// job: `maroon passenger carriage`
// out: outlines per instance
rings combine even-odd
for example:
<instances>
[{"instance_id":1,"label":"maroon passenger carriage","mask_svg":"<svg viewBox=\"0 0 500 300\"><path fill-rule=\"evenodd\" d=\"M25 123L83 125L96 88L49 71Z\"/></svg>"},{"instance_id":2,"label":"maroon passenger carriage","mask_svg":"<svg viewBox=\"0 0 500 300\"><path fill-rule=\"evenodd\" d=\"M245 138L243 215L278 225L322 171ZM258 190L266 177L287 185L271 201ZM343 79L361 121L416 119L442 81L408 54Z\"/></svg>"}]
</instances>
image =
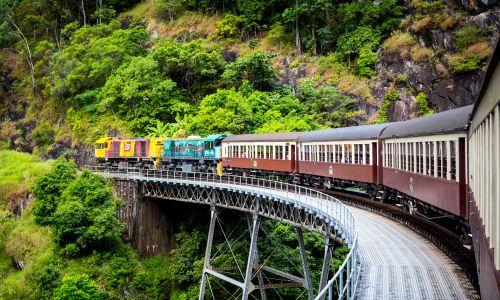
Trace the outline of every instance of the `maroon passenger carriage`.
<instances>
[{"instance_id":1,"label":"maroon passenger carriage","mask_svg":"<svg viewBox=\"0 0 500 300\"><path fill-rule=\"evenodd\" d=\"M381 166L383 170L383 185L394 193L390 194L395 197L394 202L403 205L411 211L431 217L444 216L454 219L464 226L461 230L463 234L469 229L466 221L468 212L466 197L466 174L467 170L466 159L466 148L467 126L472 106L459 108L425 117L390 124L383 131L380 137L382 142L381 161Z\"/></svg>"},{"instance_id":2,"label":"maroon passenger carriage","mask_svg":"<svg viewBox=\"0 0 500 300\"><path fill-rule=\"evenodd\" d=\"M381 180L378 168L378 139L380 134L387 124L378 124L341 128L331 129L302 133L299 138L299 171L302 176L302 180L314 184L318 184L328 187L335 185L341 185L350 184L354 182L359 183L378 184Z\"/></svg>"},{"instance_id":3,"label":"maroon passenger carriage","mask_svg":"<svg viewBox=\"0 0 500 300\"><path fill-rule=\"evenodd\" d=\"M223 161L223 165L226 170L235 173L259 172L261 174L277 174L291 179L297 170L296 156L297 142L300 133L272 133L268 134L249 134L229 136L222 141Z\"/></svg>"}]
</instances>

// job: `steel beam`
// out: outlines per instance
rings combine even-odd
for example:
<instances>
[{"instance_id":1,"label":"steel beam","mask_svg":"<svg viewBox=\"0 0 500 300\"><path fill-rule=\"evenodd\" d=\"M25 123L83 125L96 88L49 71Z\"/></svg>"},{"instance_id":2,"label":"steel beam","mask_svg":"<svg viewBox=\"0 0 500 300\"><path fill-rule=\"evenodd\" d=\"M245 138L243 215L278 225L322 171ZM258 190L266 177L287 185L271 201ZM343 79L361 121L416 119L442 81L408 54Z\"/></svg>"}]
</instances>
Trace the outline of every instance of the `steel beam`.
<instances>
[{"instance_id":1,"label":"steel beam","mask_svg":"<svg viewBox=\"0 0 500 300\"><path fill-rule=\"evenodd\" d=\"M206 249L204 262L204 266L202 276L202 280L201 284L200 289L199 299L202 300L204 299L205 290L207 277L207 274L209 270L210 264L210 259L214 233L216 221L218 216L218 211L216 207L215 206L211 206L211 220L210 220L208 236Z\"/></svg>"},{"instance_id":2,"label":"steel beam","mask_svg":"<svg viewBox=\"0 0 500 300\"><path fill-rule=\"evenodd\" d=\"M320 281L319 290L320 292L326 286L328 279L329 270L330 264L332 257L332 245L333 241L328 237L326 237L325 240L325 250L323 263ZM324 299L324 296L320 298L320 299Z\"/></svg>"},{"instance_id":3,"label":"steel beam","mask_svg":"<svg viewBox=\"0 0 500 300\"><path fill-rule=\"evenodd\" d=\"M307 258L307 254L305 250L305 245L304 245L302 228L298 227L296 229L297 233L297 237L299 244L302 262L304 275L305 287L307 290L308 295L308 299L310 300L314 299L310 270Z\"/></svg>"},{"instance_id":4,"label":"steel beam","mask_svg":"<svg viewBox=\"0 0 500 300\"><path fill-rule=\"evenodd\" d=\"M245 276L243 289L242 300L247 300L250 293L251 293L250 286L252 277L253 265L255 258L255 254L257 247L257 241L260 224L260 217L253 213L252 218L253 227L252 228L251 239L248 258L246 271Z\"/></svg>"},{"instance_id":5,"label":"steel beam","mask_svg":"<svg viewBox=\"0 0 500 300\"><path fill-rule=\"evenodd\" d=\"M262 272L260 266L261 266L258 248L258 245L255 250L255 261L256 269L258 280L258 285L260 286L264 286L264 280ZM262 300L267 300L267 295L265 289L260 289L261 299ZM250 218L248 218L248 225L250 236L252 232L252 222Z\"/></svg>"}]
</instances>

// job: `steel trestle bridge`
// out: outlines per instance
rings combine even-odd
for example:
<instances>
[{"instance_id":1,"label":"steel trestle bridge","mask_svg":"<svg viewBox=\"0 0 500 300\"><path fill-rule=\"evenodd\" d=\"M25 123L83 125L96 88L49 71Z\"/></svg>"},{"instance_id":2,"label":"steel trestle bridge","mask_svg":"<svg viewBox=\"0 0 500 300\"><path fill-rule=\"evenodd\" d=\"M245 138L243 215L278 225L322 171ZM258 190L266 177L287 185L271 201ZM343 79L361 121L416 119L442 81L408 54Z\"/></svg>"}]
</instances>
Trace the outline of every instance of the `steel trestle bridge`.
<instances>
[{"instance_id":1,"label":"steel trestle bridge","mask_svg":"<svg viewBox=\"0 0 500 300\"><path fill-rule=\"evenodd\" d=\"M352 214L345 205L333 197L315 190L297 185L251 177L182 172L131 168L109 168L89 166L90 170L111 178L118 178L131 180L137 182L140 196L209 205L211 213L199 299L204 299L208 277L212 276L236 286L241 289L241 299L247 299L253 291L260 290L261 298L267 299L265 290L280 287L302 287L306 289L308 299L332 299L353 298L355 294L361 267L358 248L356 225ZM220 269L211 265L213 238L221 209L231 209L247 213L251 215L248 221L248 229L250 237L249 255L244 270L240 270L242 280L223 274ZM277 220L296 227L301 257L303 278L266 266L260 261L257 247L261 218ZM324 255L318 292L315 296L302 233L303 228L320 233L325 237ZM329 277L330 264L334 249L334 244L348 245L349 252L345 259L333 276ZM262 270L286 279L291 282L282 284L264 284ZM257 278L257 285L252 282L252 278Z\"/></svg>"}]
</instances>

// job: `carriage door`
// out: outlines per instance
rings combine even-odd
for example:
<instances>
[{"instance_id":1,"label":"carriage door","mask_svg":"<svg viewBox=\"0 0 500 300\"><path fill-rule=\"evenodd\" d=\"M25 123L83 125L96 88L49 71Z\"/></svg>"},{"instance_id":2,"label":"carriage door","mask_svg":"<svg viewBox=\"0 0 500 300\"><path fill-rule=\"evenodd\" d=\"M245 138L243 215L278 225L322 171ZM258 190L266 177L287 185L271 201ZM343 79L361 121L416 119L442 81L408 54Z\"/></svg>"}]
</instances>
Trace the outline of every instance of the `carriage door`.
<instances>
[{"instance_id":1,"label":"carriage door","mask_svg":"<svg viewBox=\"0 0 500 300\"><path fill-rule=\"evenodd\" d=\"M290 147L290 159L292 173L296 171L296 146L292 144ZM286 145L286 150L288 150L289 146L288 142Z\"/></svg>"}]
</instances>

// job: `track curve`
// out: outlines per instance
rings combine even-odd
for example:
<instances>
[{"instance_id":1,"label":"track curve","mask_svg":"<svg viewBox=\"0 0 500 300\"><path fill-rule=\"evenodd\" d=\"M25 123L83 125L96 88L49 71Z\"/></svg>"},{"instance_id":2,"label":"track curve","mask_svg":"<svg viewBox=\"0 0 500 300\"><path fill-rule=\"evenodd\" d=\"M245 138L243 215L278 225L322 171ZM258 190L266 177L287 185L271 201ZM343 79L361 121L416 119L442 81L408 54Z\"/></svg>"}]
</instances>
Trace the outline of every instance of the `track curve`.
<instances>
[{"instance_id":1,"label":"track curve","mask_svg":"<svg viewBox=\"0 0 500 300\"><path fill-rule=\"evenodd\" d=\"M358 229L358 238L362 263L362 269L356 296L357 299L479 299L479 296L459 266L450 259L440 250L430 242L410 229L394 221L374 213L354 207L349 207L355 218Z\"/></svg>"}]
</instances>

